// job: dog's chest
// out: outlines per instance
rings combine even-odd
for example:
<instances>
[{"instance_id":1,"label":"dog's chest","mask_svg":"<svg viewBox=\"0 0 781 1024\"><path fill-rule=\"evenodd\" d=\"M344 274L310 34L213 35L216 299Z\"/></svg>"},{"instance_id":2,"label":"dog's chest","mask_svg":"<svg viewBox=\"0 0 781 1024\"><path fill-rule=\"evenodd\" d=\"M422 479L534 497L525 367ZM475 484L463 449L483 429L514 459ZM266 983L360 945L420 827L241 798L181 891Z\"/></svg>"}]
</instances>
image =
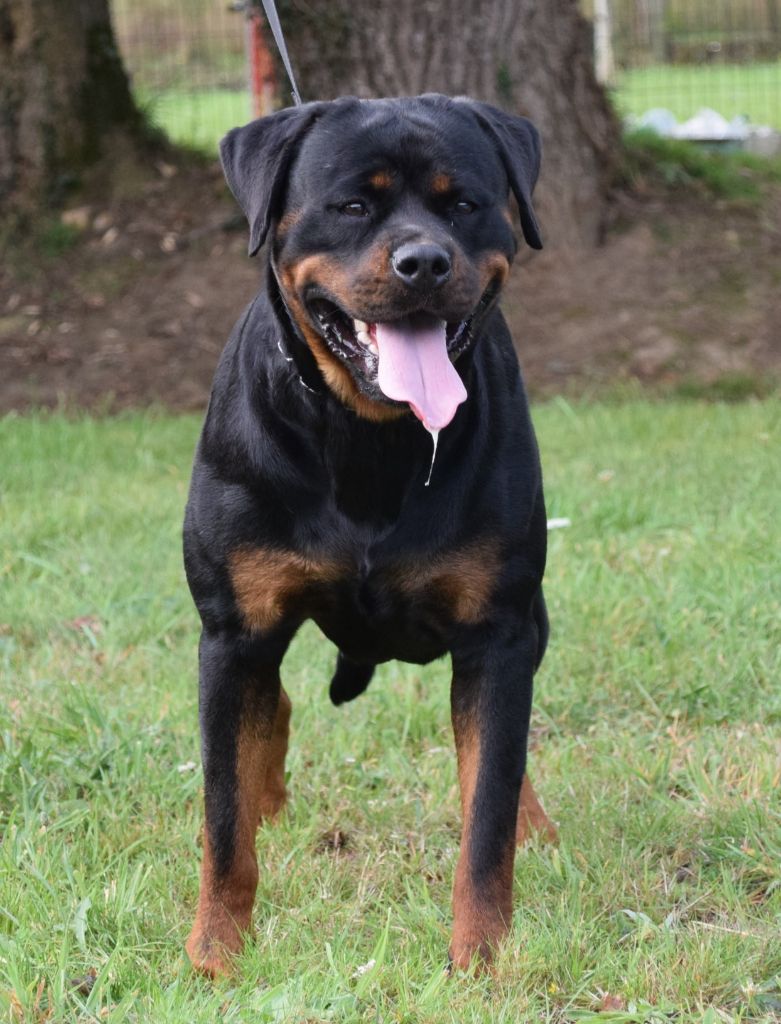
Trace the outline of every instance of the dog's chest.
<instances>
[{"instance_id":1,"label":"dog's chest","mask_svg":"<svg viewBox=\"0 0 781 1024\"><path fill-rule=\"evenodd\" d=\"M374 559L361 552L346 556L304 556L296 552L260 547L238 549L230 558L230 572L235 600L246 626L253 631L268 632L287 620L316 619L328 634L350 635L351 630L380 637L393 630L397 636L415 631L418 626L425 631L443 633L451 627L480 622L488 610L499 570L498 550L492 543L481 539L461 547L434 553Z\"/></svg>"}]
</instances>

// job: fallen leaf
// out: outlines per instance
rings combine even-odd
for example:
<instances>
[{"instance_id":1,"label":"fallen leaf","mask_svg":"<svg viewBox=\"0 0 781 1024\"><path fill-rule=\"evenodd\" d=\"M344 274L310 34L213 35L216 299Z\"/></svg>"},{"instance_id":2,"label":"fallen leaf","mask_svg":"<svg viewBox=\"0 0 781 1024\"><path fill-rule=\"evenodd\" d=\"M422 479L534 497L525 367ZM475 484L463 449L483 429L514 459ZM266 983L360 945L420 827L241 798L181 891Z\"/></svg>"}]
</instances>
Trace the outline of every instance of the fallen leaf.
<instances>
[{"instance_id":1,"label":"fallen leaf","mask_svg":"<svg viewBox=\"0 0 781 1024\"><path fill-rule=\"evenodd\" d=\"M84 632L88 631L94 634L100 634L103 630L103 626L100 620L96 616L84 615L76 618L65 623L66 627L74 631L80 632Z\"/></svg>"},{"instance_id":2,"label":"fallen leaf","mask_svg":"<svg viewBox=\"0 0 781 1024\"><path fill-rule=\"evenodd\" d=\"M327 852L331 851L338 854L342 852L348 844L349 838L347 834L342 830L338 828L323 833L317 847L318 852Z\"/></svg>"},{"instance_id":3,"label":"fallen leaf","mask_svg":"<svg viewBox=\"0 0 781 1024\"><path fill-rule=\"evenodd\" d=\"M615 994L605 993L602 998L599 1005L599 1012L619 1011L626 1009L626 1001L622 996Z\"/></svg>"},{"instance_id":4,"label":"fallen leaf","mask_svg":"<svg viewBox=\"0 0 781 1024\"><path fill-rule=\"evenodd\" d=\"M89 225L90 219L90 208L87 206L82 206L63 211L60 218L62 224L80 231L86 230Z\"/></svg>"},{"instance_id":5,"label":"fallen leaf","mask_svg":"<svg viewBox=\"0 0 781 1024\"><path fill-rule=\"evenodd\" d=\"M97 970L91 967L85 975L75 977L68 979L68 986L82 995L87 996L91 993L93 987L97 976Z\"/></svg>"},{"instance_id":6,"label":"fallen leaf","mask_svg":"<svg viewBox=\"0 0 781 1024\"><path fill-rule=\"evenodd\" d=\"M366 963L358 966L353 973L351 977L353 978L357 978L371 970L376 964L376 959L371 959Z\"/></svg>"}]
</instances>

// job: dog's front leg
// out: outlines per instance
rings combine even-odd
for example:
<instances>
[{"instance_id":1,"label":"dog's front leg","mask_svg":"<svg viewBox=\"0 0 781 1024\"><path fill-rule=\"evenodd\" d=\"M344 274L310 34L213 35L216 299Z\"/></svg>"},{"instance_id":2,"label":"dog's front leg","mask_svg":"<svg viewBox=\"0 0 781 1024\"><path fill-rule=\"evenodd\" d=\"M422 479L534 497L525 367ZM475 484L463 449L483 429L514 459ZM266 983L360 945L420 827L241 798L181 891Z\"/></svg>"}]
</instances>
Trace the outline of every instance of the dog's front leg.
<instances>
[{"instance_id":1,"label":"dog's front leg","mask_svg":"<svg viewBox=\"0 0 781 1024\"><path fill-rule=\"evenodd\" d=\"M512 889L519 797L524 770L532 691L532 680L537 648L537 627L531 615L520 628L494 622L468 631L453 650L452 717L457 752L462 811L462 836L453 894L454 925L449 957L456 966L466 969L476 954L486 963L510 925L512 910Z\"/></svg>"},{"instance_id":2,"label":"dog's front leg","mask_svg":"<svg viewBox=\"0 0 781 1024\"><path fill-rule=\"evenodd\" d=\"M285 801L284 766L291 704L280 684L279 669L285 645L269 643L233 630L210 633L205 630L201 637L199 705L204 777L205 815L200 891L196 918L185 949L195 967L214 977L229 970L231 955L240 951L250 923L258 877L255 836L260 819L274 815Z\"/></svg>"}]
</instances>

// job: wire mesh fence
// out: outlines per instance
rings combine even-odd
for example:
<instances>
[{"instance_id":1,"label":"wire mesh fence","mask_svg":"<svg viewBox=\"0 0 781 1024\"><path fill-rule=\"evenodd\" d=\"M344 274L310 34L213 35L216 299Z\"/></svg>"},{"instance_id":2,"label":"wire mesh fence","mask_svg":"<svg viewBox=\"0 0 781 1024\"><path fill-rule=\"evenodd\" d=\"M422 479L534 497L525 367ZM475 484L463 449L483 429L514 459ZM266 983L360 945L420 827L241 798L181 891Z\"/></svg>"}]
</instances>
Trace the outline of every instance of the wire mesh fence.
<instances>
[{"instance_id":1,"label":"wire mesh fence","mask_svg":"<svg viewBox=\"0 0 781 1024\"><path fill-rule=\"evenodd\" d=\"M621 115L637 115L654 107L665 107L682 121L704 107L711 107L728 119L743 115L752 123L781 129L781 0L583 0L584 13L595 22L598 64ZM115 29L136 96L149 115L174 141L212 152L224 131L269 108L273 100L272 72L259 22L248 17L258 9L228 0L112 0Z\"/></svg>"},{"instance_id":2,"label":"wire mesh fence","mask_svg":"<svg viewBox=\"0 0 781 1024\"><path fill-rule=\"evenodd\" d=\"M174 142L213 152L219 138L227 129L251 119L252 110L247 67L245 18L240 6L231 6L224 0L113 0L112 12L117 39L137 100L153 122L163 128Z\"/></svg>"},{"instance_id":3,"label":"wire mesh fence","mask_svg":"<svg viewBox=\"0 0 781 1024\"><path fill-rule=\"evenodd\" d=\"M612 52L608 57L608 83L613 86L616 104L621 113L638 115L654 107L665 107L681 120L691 117L703 106L714 109L728 119L744 117L753 124L781 128L781 0L610 0L608 6L609 36Z\"/></svg>"}]
</instances>

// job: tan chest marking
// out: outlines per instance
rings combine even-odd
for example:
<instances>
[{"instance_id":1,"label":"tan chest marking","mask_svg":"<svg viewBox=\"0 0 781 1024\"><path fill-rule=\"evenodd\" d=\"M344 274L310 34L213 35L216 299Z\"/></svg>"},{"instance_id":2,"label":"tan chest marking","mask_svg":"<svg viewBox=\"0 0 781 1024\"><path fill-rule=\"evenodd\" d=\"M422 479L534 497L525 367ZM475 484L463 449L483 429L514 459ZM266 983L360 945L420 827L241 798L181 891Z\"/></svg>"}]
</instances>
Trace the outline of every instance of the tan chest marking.
<instances>
[{"instance_id":1,"label":"tan chest marking","mask_svg":"<svg viewBox=\"0 0 781 1024\"><path fill-rule=\"evenodd\" d=\"M336 581L345 574L345 566L334 560L313 560L294 552L268 548L242 548L232 553L229 560L231 580L236 601L247 627L254 630L270 630L279 623L292 602L300 600L311 587Z\"/></svg>"},{"instance_id":2,"label":"tan chest marking","mask_svg":"<svg viewBox=\"0 0 781 1024\"><path fill-rule=\"evenodd\" d=\"M229 557L230 573L235 598L245 624L249 629L261 631L275 628L294 602L301 601L312 588L344 579L349 570L345 564L335 560L307 558L297 553L268 548L240 548ZM500 568L500 559L496 544L489 541L478 541L459 550L445 553L428 562L407 565L390 571L393 583L404 593L412 597L428 591L449 607L455 621L464 624L479 623L487 614Z\"/></svg>"},{"instance_id":3,"label":"tan chest marking","mask_svg":"<svg viewBox=\"0 0 781 1024\"><path fill-rule=\"evenodd\" d=\"M433 591L450 606L453 616L458 623L473 624L480 622L487 613L500 568L500 560L496 544L489 541L478 541L459 550L445 553L428 563L406 567L398 572L396 579L399 586L409 594L418 594L422 591Z\"/></svg>"}]
</instances>

